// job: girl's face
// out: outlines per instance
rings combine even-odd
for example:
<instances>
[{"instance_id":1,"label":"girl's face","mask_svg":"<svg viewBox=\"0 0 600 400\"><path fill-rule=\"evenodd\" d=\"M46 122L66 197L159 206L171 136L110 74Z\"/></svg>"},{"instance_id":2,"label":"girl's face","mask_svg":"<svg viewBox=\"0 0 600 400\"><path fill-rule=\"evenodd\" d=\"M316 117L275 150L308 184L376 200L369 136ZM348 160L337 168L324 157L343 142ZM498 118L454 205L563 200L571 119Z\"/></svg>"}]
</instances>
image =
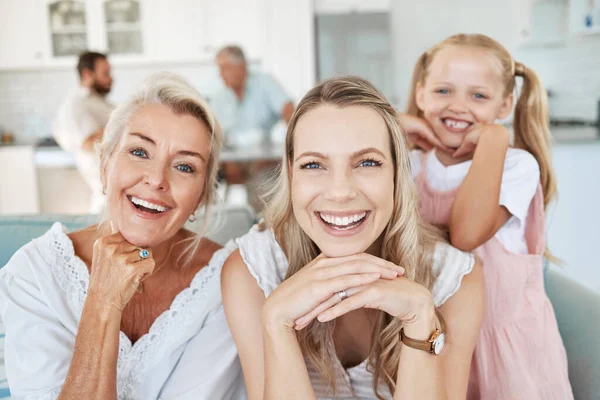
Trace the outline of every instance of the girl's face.
<instances>
[{"instance_id":1,"label":"girl's face","mask_svg":"<svg viewBox=\"0 0 600 400\"><path fill-rule=\"evenodd\" d=\"M417 85L416 98L417 105L441 142L446 146L455 149L460 146L465 135L476 128L478 124L493 124L496 120L506 118L512 110L513 95L504 96L505 88L501 73L501 66L498 60L482 50L465 46L451 46L438 51L431 62L425 82Z\"/></svg>"},{"instance_id":2,"label":"girl's face","mask_svg":"<svg viewBox=\"0 0 600 400\"><path fill-rule=\"evenodd\" d=\"M388 129L382 117L373 109L363 106L352 106L341 108L326 104L309 111L299 119L294 132L294 158L290 163L293 213L301 228L316 244L322 252L331 257L340 257L367 251L378 251L374 247L391 217L394 204L394 166L391 153Z\"/></svg>"}]
</instances>

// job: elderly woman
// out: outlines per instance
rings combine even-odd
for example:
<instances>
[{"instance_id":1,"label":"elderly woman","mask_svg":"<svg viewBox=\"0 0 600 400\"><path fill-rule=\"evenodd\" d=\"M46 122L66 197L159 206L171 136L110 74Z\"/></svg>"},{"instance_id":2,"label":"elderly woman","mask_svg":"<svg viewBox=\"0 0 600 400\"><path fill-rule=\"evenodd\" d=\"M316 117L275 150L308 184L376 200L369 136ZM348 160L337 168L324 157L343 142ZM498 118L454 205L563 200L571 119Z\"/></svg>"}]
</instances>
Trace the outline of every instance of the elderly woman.
<instances>
[{"instance_id":1,"label":"elderly woman","mask_svg":"<svg viewBox=\"0 0 600 400\"><path fill-rule=\"evenodd\" d=\"M17 399L236 399L246 397L236 349L228 331L220 300L219 276L222 264L232 250L232 245L221 246L183 227L187 220L195 221L199 207L210 205L215 195L215 182L222 135L212 114L198 92L177 76L162 73L150 77L132 97L113 112L100 147L101 173L107 204L105 219L98 225L68 234L58 221L46 234L22 247L2 270L0 282L1 313L6 327L6 369L11 392Z\"/></svg>"}]
</instances>

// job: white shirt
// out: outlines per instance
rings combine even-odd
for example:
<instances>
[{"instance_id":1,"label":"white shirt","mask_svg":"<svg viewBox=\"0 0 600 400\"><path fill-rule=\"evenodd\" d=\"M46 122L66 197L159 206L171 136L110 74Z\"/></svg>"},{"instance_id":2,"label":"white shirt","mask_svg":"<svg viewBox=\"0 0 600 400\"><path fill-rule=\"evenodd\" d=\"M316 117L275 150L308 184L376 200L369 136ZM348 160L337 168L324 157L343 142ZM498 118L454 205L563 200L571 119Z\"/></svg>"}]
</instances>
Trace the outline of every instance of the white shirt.
<instances>
[{"instance_id":1,"label":"white shirt","mask_svg":"<svg viewBox=\"0 0 600 400\"><path fill-rule=\"evenodd\" d=\"M521 149L509 148L506 155L501 183L499 204L507 208L512 215L509 219L497 232L495 236L506 249L516 254L528 254L528 250L525 235L525 225L530 204L534 196L540 181L540 170L536 159L528 152ZM432 150L427 157L426 164L427 182L431 188L440 191L448 191L460 186L469 171L472 161L468 161L447 167L443 165ZM423 152L419 150L411 150L409 156L413 179L421 173Z\"/></svg>"},{"instance_id":2,"label":"white shirt","mask_svg":"<svg viewBox=\"0 0 600 400\"><path fill-rule=\"evenodd\" d=\"M5 355L7 376L13 399L39 400L56 399L67 375L72 356L80 318L89 282L89 273L85 264L74 254L73 245L60 223L55 223L48 232L21 248L0 272L0 309L6 329ZM127 336L121 331L117 367L117 391L119 400L182 399L237 400L246 399L244 384L236 348L227 327L220 295L220 273L222 265L235 246L231 242L214 254L208 265L199 271L190 285L176 296L170 308L157 318L148 332L132 345Z\"/></svg>"},{"instance_id":3,"label":"white shirt","mask_svg":"<svg viewBox=\"0 0 600 400\"><path fill-rule=\"evenodd\" d=\"M114 108L104 97L93 92L88 88L79 86L70 92L59 108L53 127L54 136L61 148L74 155L76 165L81 175L92 191L92 203L89 211L94 214L101 213L103 205L102 186L100 179L99 160L94 153L84 151L81 147L84 141L92 134L105 127Z\"/></svg>"},{"instance_id":4,"label":"white shirt","mask_svg":"<svg viewBox=\"0 0 600 400\"><path fill-rule=\"evenodd\" d=\"M286 256L276 240L272 231L259 231L255 225L247 234L236 240L241 256L249 271L256 281L266 298L284 281L288 266ZM308 373L316 395L319 400L336 399L376 399L373 389L373 374L367 368L367 360L352 368L344 369L337 357L332 360L334 367L337 371L336 395L331 392L327 383L322 381L318 373L311 364L307 364ZM459 290L463 276L471 272L474 265L474 256L469 253L462 252L449 245L441 243L436 247L433 263L433 273L436 278L432 291L434 303L438 308ZM382 395L392 398L386 385L382 384L379 389Z\"/></svg>"}]
</instances>

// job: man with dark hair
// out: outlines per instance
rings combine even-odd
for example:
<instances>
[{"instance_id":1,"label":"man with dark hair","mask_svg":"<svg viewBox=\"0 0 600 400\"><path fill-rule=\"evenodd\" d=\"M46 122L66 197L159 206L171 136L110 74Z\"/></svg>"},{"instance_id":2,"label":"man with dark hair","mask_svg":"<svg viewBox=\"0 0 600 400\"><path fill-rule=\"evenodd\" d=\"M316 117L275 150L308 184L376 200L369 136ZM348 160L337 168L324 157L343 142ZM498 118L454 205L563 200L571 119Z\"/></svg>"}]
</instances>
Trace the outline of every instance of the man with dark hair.
<instances>
[{"instance_id":1,"label":"man with dark hair","mask_svg":"<svg viewBox=\"0 0 600 400\"><path fill-rule=\"evenodd\" d=\"M94 150L95 144L102 139L104 128L114 107L105 98L110 91L112 86L111 67L105 54L94 52L85 52L80 55L77 66L80 79L80 86L71 91L61 105L54 123L53 132L55 138L61 147L74 155L76 165L80 173L92 191L91 213L101 213L104 201L100 179L99 162Z\"/></svg>"}]
</instances>

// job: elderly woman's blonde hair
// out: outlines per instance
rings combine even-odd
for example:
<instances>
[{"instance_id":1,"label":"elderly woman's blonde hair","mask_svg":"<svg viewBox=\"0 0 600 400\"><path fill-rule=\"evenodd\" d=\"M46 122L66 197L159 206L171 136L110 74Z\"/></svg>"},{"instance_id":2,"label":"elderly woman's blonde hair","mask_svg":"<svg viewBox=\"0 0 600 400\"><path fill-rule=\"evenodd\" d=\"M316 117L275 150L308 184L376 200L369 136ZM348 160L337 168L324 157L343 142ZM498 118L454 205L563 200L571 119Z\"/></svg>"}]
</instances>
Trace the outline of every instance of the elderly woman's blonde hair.
<instances>
[{"instance_id":1,"label":"elderly woman's blonde hair","mask_svg":"<svg viewBox=\"0 0 600 400\"><path fill-rule=\"evenodd\" d=\"M294 160L294 136L297 123L305 114L324 104L340 107L361 106L375 110L385 122L395 169L394 184L394 205L391 217L383 234L381 257L405 268L405 277L421 284L431 290L435 278L432 271L434 249L437 243L445 241L440 231L423 221L420 214L420 205L415 184L411 176L407 142L396 117L396 112L384 96L370 82L358 77L342 77L325 81L308 92L300 102L289 123L285 143L285 151L280 172L271 192L267 194L267 204L263 229L272 229L289 262L286 279L297 273L320 253L318 248L297 222L292 209L291 186L292 172L289 168ZM368 361L368 367L374 373L373 388L378 399L384 399L384 395L380 393L379 383L385 383L393 394L395 389L400 353L400 333L402 322L379 310L378 319L373 331L373 342ZM312 363L322 378L335 390L336 374L331 360L336 357L333 341L334 321L323 323L315 320L304 329L296 333L304 356Z\"/></svg>"},{"instance_id":2,"label":"elderly woman's blonde hair","mask_svg":"<svg viewBox=\"0 0 600 400\"><path fill-rule=\"evenodd\" d=\"M103 138L97 148L100 158L101 175L105 173L110 158L122 137L133 115L141 108L148 105L160 104L168 107L177 114L186 114L194 117L207 125L211 139L211 145L205 178L203 194L198 209L194 213L202 213L206 216L202 219L202 225L196 229L196 236L184 253L187 257L185 264L189 263L203 235L206 234L212 221L209 217L209 210L215 203L217 199L217 177L219 157L223 144L223 135L214 115L205 99L183 78L176 74L165 72L160 72L148 76L137 90L124 102L113 111L105 128Z\"/></svg>"}]
</instances>

